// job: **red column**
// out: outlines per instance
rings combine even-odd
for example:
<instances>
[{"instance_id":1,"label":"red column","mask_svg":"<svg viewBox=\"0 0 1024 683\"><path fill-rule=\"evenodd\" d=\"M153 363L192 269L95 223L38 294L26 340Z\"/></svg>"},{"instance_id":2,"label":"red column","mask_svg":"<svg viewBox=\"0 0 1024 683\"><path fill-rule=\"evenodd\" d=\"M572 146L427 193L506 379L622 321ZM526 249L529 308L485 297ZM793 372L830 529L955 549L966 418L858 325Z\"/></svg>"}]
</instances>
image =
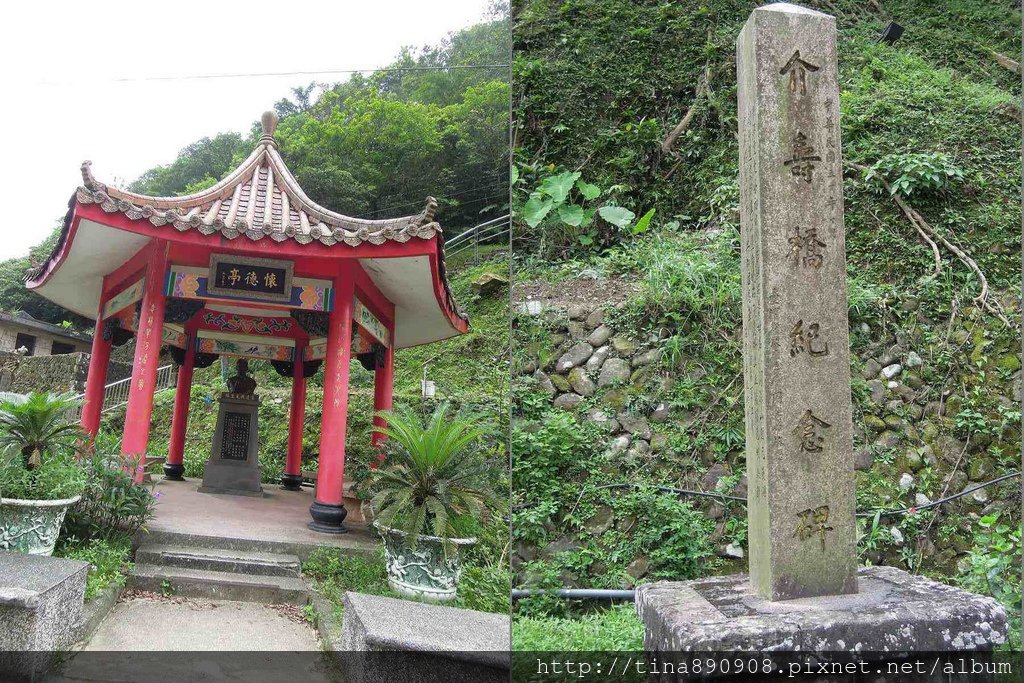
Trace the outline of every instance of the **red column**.
<instances>
[{"instance_id":1,"label":"red column","mask_svg":"<svg viewBox=\"0 0 1024 683\"><path fill-rule=\"evenodd\" d=\"M346 533L342 523L347 513L343 504L344 465L348 393L349 363L351 357L352 303L354 291L354 278L349 264L344 262L335 281L335 304L329 318L326 357L319 465L315 500L309 509L314 521L308 526L313 530L328 533Z\"/></svg>"},{"instance_id":2,"label":"red column","mask_svg":"<svg viewBox=\"0 0 1024 683\"><path fill-rule=\"evenodd\" d=\"M122 454L128 456L138 456L136 481L142 481L149 435L154 389L161 345L161 337L166 300L164 290L167 261L167 247L164 242L154 244L147 263L144 290L138 326L132 376L127 405L122 443Z\"/></svg>"},{"instance_id":3,"label":"red column","mask_svg":"<svg viewBox=\"0 0 1024 683\"><path fill-rule=\"evenodd\" d=\"M385 351L383 364L375 369L374 402L374 412L373 425L381 427L386 426L386 421L375 414L379 412L391 410L393 406L393 386L394 352L392 347L387 347ZM387 439L384 434L374 431L370 441L375 448ZM377 456L379 462L384 461L384 455L381 451Z\"/></svg>"},{"instance_id":4,"label":"red column","mask_svg":"<svg viewBox=\"0 0 1024 683\"><path fill-rule=\"evenodd\" d=\"M102 314L106 299L100 301L89 362L84 401L81 416L81 426L89 435L95 437L98 432L100 423L105 391L106 378L112 346L112 339L104 339L104 323Z\"/></svg>"},{"instance_id":5,"label":"red column","mask_svg":"<svg viewBox=\"0 0 1024 683\"><path fill-rule=\"evenodd\" d=\"M188 331L187 346L184 361L179 369L171 427L170 442L167 460L163 467L165 479L180 481L184 480L183 456L190 405L191 386L194 372L195 350L195 331Z\"/></svg>"},{"instance_id":6,"label":"red column","mask_svg":"<svg viewBox=\"0 0 1024 683\"><path fill-rule=\"evenodd\" d=\"M288 447L284 474L281 481L282 487L287 490L297 491L301 490L302 477L301 472L301 465L306 398L306 380L303 369L304 365L303 361L304 347L296 344L289 422Z\"/></svg>"}]
</instances>

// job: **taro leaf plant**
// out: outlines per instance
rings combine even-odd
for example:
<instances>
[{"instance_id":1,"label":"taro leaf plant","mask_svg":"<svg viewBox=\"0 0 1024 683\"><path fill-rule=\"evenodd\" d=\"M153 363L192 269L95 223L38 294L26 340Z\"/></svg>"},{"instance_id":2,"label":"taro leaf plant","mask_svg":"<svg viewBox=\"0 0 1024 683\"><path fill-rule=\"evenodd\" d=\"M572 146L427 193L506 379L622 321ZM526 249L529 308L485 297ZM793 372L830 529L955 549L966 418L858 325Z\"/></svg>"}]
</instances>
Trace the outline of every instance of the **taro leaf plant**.
<instances>
[{"instance_id":1,"label":"taro leaf plant","mask_svg":"<svg viewBox=\"0 0 1024 683\"><path fill-rule=\"evenodd\" d=\"M653 209L634 224L635 214L627 208L606 203L597 206L596 201L603 192L601 188L583 180L579 171L566 171L544 176L520 209L521 217L530 228L538 228L543 222L542 237L550 237L555 242L561 243L574 241L586 248L598 247L601 237L595 223L595 216L618 229L634 235L640 234L646 231L654 214ZM513 185L518 179L518 169L516 169ZM548 230L554 234L547 235ZM616 188L610 188L606 193Z\"/></svg>"},{"instance_id":2,"label":"taro leaf plant","mask_svg":"<svg viewBox=\"0 0 1024 683\"><path fill-rule=\"evenodd\" d=\"M453 522L467 514L479 519L486 505L497 505L497 499L489 485L495 468L482 455L479 445L485 431L464 418L450 414L448 403L439 405L424 423L416 412L407 406L400 406L393 411L382 411L377 414L387 424L375 430L387 436L388 457L383 465L371 473L370 484L373 495L371 502L379 526L405 531L405 545L414 550L420 534L431 534L441 538L447 553L453 548L450 539L458 534Z\"/></svg>"},{"instance_id":3,"label":"taro leaf plant","mask_svg":"<svg viewBox=\"0 0 1024 683\"><path fill-rule=\"evenodd\" d=\"M72 497L81 493L85 483L85 473L75 460L74 455L85 435L73 417L80 402L69 394L59 395L33 392L23 400L8 400L0 403L0 453L3 457L0 466L0 494L8 498L33 499L58 499Z\"/></svg>"}]
</instances>

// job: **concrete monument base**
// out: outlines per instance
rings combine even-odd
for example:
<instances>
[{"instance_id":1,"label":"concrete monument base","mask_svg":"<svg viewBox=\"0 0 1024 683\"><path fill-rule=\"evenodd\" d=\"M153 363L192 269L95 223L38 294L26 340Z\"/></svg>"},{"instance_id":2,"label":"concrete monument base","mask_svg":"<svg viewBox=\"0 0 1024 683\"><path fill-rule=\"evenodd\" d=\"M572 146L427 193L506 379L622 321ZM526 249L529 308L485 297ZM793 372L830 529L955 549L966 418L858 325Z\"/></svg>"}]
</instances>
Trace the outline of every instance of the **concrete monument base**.
<instances>
[{"instance_id":1,"label":"concrete monument base","mask_svg":"<svg viewBox=\"0 0 1024 683\"><path fill-rule=\"evenodd\" d=\"M893 567L861 567L858 572L859 593L771 602L755 594L746 575L720 576L682 582L659 582L639 587L636 594L636 609L645 629L645 650L650 653L705 651L845 652L870 654L930 651L973 650L987 651L1006 641L1008 631L1006 611L993 598L983 597Z\"/></svg>"},{"instance_id":2,"label":"concrete monument base","mask_svg":"<svg viewBox=\"0 0 1024 683\"><path fill-rule=\"evenodd\" d=\"M238 495L263 496L261 468L258 463L259 436L258 431L258 419L259 399L255 395L226 393L221 395L212 452L204 467L203 483L198 492Z\"/></svg>"}]
</instances>

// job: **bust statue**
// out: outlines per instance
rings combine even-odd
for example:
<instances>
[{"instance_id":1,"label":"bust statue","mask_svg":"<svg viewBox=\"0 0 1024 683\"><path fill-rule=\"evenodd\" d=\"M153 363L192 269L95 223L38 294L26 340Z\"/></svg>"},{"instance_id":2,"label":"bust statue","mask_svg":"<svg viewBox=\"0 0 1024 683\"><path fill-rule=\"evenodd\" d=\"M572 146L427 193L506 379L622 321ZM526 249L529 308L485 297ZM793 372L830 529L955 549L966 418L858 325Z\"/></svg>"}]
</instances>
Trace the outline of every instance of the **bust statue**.
<instances>
[{"instance_id":1,"label":"bust statue","mask_svg":"<svg viewBox=\"0 0 1024 683\"><path fill-rule=\"evenodd\" d=\"M253 395L256 388L256 384L255 380L247 375L248 369L248 363L246 359L241 358L237 360L236 369L236 375L227 379L227 384L228 392L232 394Z\"/></svg>"}]
</instances>

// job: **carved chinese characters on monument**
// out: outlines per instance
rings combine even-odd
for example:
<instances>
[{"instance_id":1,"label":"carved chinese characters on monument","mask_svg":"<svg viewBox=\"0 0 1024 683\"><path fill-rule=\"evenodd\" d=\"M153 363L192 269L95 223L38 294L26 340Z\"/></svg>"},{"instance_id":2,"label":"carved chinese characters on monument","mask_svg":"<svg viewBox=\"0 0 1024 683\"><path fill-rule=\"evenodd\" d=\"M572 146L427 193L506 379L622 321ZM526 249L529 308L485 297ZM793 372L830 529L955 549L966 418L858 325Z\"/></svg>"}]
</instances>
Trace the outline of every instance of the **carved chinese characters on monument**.
<instances>
[{"instance_id":1,"label":"carved chinese characters on monument","mask_svg":"<svg viewBox=\"0 0 1024 683\"><path fill-rule=\"evenodd\" d=\"M246 413L225 412L221 448L221 457L225 459L244 461L247 457L249 447L250 415Z\"/></svg>"},{"instance_id":2,"label":"carved chinese characters on monument","mask_svg":"<svg viewBox=\"0 0 1024 683\"><path fill-rule=\"evenodd\" d=\"M789 167L792 175L802 179L807 183L811 183L813 179L814 164L822 160L820 156L815 153L815 148L808 144L808 137L802 132L798 132L792 143L792 154L791 158L783 162L784 166Z\"/></svg>"},{"instance_id":3,"label":"carved chinese characters on monument","mask_svg":"<svg viewBox=\"0 0 1024 683\"><path fill-rule=\"evenodd\" d=\"M796 50L779 72L783 75L789 75L789 92L807 95L806 82L807 81L806 74L818 71L819 67L801 59L800 50Z\"/></svg>"},{"instance_id":4,"label":"carved chinese characters on monument","mask_svg":"<svg viewBox=\"0 0 1024 683\"><path fill-rule=\"evenodd\" d=\"M794 431L798 437L800 450L806 452L819 452L823 451L824 431L832 426L823 420L815 416L812 411L808 409L802 415Z\"/></svg>"},{"instance_id":5,"label":"carved chinese characters on monument","mask_svg":"<svg viewBox=\"0 0 1024 683\"><path fill-rule=\"evenodd\" d=\"M803 320L798 320L789 334L790 344L790 356L795 357L806 352L811 357L828 356L828 343L819 340L821 332L819 323L810 323L805 328Z\"/></svg>"},{"instance_id":6,"label":"carved chinese characters on monument","mask_svg":"<svg viewBox=\"0 0 1024 683\"><path fill-rule=\"evenodd\" d=\"M789 255L795 265L818 269L824 264L824 256L823 251L826 245L819 237L817 228L812 227L802 228L798 226L793 228L787 240L790 246Z\"/></svg>"},{"instance_id":7,"label":"carved chinese characters on monument","mask_svg":"<svg viewBox=\"0 0 1024 683\"><path fill-rule=\"evenodd\" d=\"M794 536L804 542L817 534L820 538L821 548L824 552L826 548L826 532L833 531L833 527L828 526L829 508L826 504L816 508L803 510L797 514L798 522Z\"/></svg>"}]
</instances>

